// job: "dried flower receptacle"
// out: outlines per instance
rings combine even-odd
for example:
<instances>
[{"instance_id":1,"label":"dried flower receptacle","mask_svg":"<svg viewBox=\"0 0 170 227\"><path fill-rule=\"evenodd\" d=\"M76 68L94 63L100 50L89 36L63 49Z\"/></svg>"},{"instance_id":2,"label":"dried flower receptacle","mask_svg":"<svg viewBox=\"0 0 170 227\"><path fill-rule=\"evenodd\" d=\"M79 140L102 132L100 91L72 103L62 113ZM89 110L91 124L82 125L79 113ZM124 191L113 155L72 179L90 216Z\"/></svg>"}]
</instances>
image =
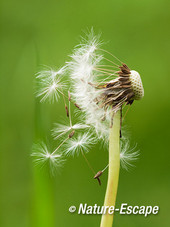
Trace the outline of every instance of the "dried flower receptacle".
<instances>
[{"instance_id":1,"label":"dried flower receptacle","mask_svg":"<svg viewBox=\"0 0 170 227\"><path fill-rule=\"evenodd\" d=\"M140 76L135 70L131 71L126 64L123 63L122 66L118 67L122 70L117 72L118 76L117 78L113 80L108 82L102 86L101 85L96 88L101 89L103 89L101 96L102 97L99 97L97 101L99 103L103 103L99 106L105 108L105 109L111 106L111 111L115 112L121 108L124 103L126 103L126 105L130 104L131 105L132 104L134 100L138 100L142 98L144 95L144 91Z\"/></svg>"}]
</instances>

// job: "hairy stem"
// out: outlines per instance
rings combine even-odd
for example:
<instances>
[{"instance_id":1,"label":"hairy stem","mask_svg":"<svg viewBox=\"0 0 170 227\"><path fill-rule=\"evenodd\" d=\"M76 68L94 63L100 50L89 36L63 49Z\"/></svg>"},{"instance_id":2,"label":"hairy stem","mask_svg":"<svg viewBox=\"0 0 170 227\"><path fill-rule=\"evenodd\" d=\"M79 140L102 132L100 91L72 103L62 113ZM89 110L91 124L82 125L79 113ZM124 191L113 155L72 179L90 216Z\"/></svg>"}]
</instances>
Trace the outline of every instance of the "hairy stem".
<instances>
[{"instance_id":1,"label":"hairy stem","mask_svg":"<svg viewBox=\"0 0 170 227\"><path fill-rule=\"evenodd\" d=\"M110 127L109 144L109 165L108 180L106 192L105 197L104 206L113 206L115 207L116 198L118 185L119 176L120 162L120 111L117 111L113 119L113 125L111 129ZM102 215L101 223L100 227L110 227L112 226L114 214L109 214L107 213Z\"/></svg>"}]
</instances>

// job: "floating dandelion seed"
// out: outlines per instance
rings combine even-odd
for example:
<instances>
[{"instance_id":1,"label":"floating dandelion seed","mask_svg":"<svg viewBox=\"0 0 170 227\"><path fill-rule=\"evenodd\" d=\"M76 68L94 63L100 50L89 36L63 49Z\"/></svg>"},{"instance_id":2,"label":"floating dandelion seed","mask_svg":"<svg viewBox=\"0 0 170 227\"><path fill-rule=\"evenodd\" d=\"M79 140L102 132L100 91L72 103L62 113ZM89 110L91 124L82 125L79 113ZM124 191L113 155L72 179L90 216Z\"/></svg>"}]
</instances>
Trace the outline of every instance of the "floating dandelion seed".
<instances>
[{"instance_id":1,"label":"floating dandelion seed","mask_svg":"<svg viewBox=\"0 0 170 227\"><path fill-rule=\"evenodd\" d=\"M36 76L39 88L37 91L37 97L41 97L41 102L46 101L48 98L49 102L59 101L58 100L58 99L61 94L64 95L63 93L63 89L64 89L66 84L62 82L62 78L64 74L66 67L63 67L57 71L52 70L45 70L38 73L37 76Z\"/></svg>"},{"instance_id":2,"label":"floating dandelion seed","mask_svg":"<svg viewBox=\"0 0 170 227\"><path fill-rule=\"evenodd\" d=\"M41 142L41 143L33 145L33 151L31 155L34 159L34 163L41 168L45 167L49 167L51 173L54 174L57 169L63 165L64 161L64 160L63 156L59 153L54 154L50 153L45 143Z\"/></svg>"},{"instance_id":3,"label":"floating dandelion seed","mask_svg":"<svg viewBox=\"0 0 170 227\"><path fill-rule=\"evenodd\" d=\"M74 156L75 154L78 155L83 152L83 153L87 153L92 145L96 142L95 138L94 137L93 138L91 134L87 132L88 133L80 134L79 134L77 138L73 138L67 141L66 148L64 151L64 152L66 155L70 155Z\"/></svg>"},{"instance_id":4,"label":"floating dandelion seed","mask_svg":"<svg viewBox=\"0 0 170 227\"><path fill-rule=\"evenodd\" d=\"M121 149L120 154L120 163L123 169L124 168L126 170L130 169L129 168L134 166L134 164L133 163L138 159L140 154L138 149L137 151L136 148L137 145L131 148L130 145L129 140L127 138L123 137L121 140L120 151Z\"/></svg>"}]
</instances>

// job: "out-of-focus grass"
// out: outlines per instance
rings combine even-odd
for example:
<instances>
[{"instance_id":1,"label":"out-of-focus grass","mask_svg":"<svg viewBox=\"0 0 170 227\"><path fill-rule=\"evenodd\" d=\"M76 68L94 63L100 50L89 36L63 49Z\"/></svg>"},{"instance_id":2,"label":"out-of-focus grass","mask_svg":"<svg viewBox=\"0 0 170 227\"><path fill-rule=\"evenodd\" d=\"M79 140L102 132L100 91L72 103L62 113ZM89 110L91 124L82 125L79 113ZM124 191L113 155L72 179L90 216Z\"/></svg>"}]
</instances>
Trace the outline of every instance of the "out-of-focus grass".
<instances>
[{"instance_id":1,"label":"out-of-focus grass","mask_svg":"<svg viewBox=\"0 0 170 227\"><path fill-rule=\"evenodd\" d=\"M54 201L54 190L53 177L52 179L49 173L49 172L44 173L43 169L36 165L34 169L33 167L33 179L34 189L33 187L32 213L31 226L39 227L54 226L54 220L55 222L54 214L55 210ZM40 142L45 139L46 135L45 134L45 126L44 124L45 120L43 116L47 113L47 111L43 109L41 104L40 104L38 99L36 100L35 101L35 116L34 143L36 143ZM39 57L37 52L36 57L37 61L37 65L39 65ZM36 82L35 84L35 90L36 88ZM38 167L40 168L35 168Z\"/></svg>"}]
</instances>

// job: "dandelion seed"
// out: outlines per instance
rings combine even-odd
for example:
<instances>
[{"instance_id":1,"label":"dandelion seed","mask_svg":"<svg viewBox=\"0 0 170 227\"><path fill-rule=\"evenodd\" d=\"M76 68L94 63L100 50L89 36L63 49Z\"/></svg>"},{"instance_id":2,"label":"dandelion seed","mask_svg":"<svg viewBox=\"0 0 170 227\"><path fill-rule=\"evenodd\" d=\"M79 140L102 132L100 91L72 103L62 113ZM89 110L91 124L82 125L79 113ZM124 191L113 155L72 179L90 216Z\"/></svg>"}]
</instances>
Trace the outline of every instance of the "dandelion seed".
<instances>
[{"instance_id":1,"label":"dandelion seed","mask_svg":"<svg viewBox=\"0 0 170 227\"><path fill-rule=\"evenodd\" d=\"M45 143L41 142L40 144L34 144L33 147L33 153L30 155L33 157L35 165L39 166L41 168L48 167L52 175L53 174L59 169L58 168L62 166L64 162L63 156L59 153L55 154L50 153Z\"/></svg>"},{"instance_id":2,"label":"dandelion seed","mask_svg":"<svg viewBox=\"0 0 170 227\"><path fill-rule=\"evenodd\" d=\"M51 102L58 101L58 99L60 95L64 95L63 92L64 86L65 88L65 83L62 82L62 78L64 74L66 66L56 71L51 70L45 71L45 70L40 72L36 77L38 82L39 89L37 91L37 97L41 97L41 102L46 101L47 99Z\"/></svg>"},{"instance_id":3,"label":"dandelion seed","mask_svg":"<svg viewBox=\"0 0 170 227\"><path fill-rule=\"evenodd\" d=\"M66 155L70 155L74 156L75 154L79 155L81 153L87 153L93 144L96 142L94 138L90 133L85 133L83 134L79 134L77 138L73 138L67 141L66 148L64 151L64 152Z\"/></svg>"},{"instance_id":4,"label":"dandelion seed","mask_svg":"<svg viewBox=\"0 0 170 227\"><path fill-rule=\"evenodd\" d=\"M68 133L73 130L78 130L85 129L89 128L89 126L84 124L76 124L71 126L67 125L63 125L63 124L56 123L54 128L52 130L52 137L53 135L54 139L57 139L62 136Z\"/></svg>"},{"instance_id":5,"label":"dandelion seed","mask_svg":"<svg viewBox=\"0 0 170 227\"><path fill-rule=\"evenodd\" d=\"M64 74L66 70L66 66L63 66L63 67L58 70L59 71L54 70L51 68L47 69L49 70L44 70L39 72L36 74L36 78L39 79L39 78L42 79L48 79L46 78L50 79L49 78L53 80L56 80L54 79L58 76L60 76L64 75Z\"/></svg>"},{"instance_id":6,"label":"dandelion seed","mask_svg":"<svg viewBox=\"0 0 170 227\"><path fill-rule=\"evenodd\" d=\"M130 148L130 144L128 139L124 137L124 138L121 139L121 148L120 157L120 161L122 168L126 169L127 170L130 168L128 167L133 167L134 165L133 163L138 159L140 154L139 151L140 150L136 150L136 146L135 146L132 148Z\"/></svg>"}]
</instances>

